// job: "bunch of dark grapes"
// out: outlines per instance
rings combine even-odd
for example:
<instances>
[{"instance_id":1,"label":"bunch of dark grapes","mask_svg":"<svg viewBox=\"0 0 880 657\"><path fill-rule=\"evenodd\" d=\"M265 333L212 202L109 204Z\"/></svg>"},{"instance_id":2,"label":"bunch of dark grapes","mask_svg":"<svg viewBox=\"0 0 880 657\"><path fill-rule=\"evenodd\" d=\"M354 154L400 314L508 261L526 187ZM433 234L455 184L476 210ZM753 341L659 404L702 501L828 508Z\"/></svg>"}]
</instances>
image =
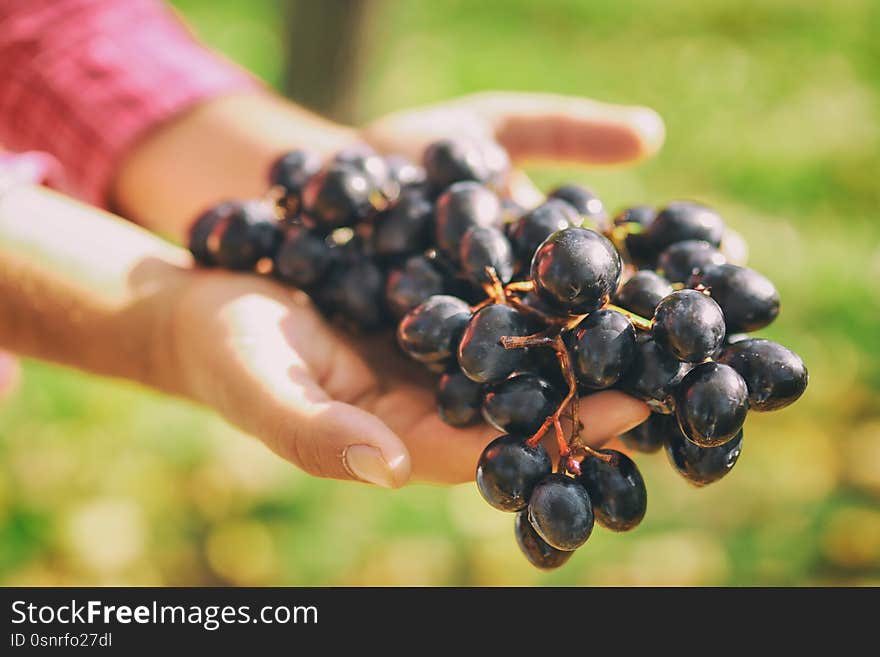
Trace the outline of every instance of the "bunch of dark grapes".
<instances>
[{"instance_id":1,"label":"bunch of dark grapes","mask_svg":"<svg viewBox=\"0 0 880 657\"><path fill-rule=\"evenodd\" d=\"M652 452L664 448L675 470L699 487L725 477L740 456L746 412L778 410L799 399L807 386L807 370L798 355L778 343L746 335L770 324L779 313L779 295L770 280L744 265L745 244L712 209L694 202L676 201L659 210L646 206L628 207L611 220L596 195L578 185L559 186L537 207L522 208L503 196L509 165L507 155L493 144L463 139L438 141L425 150L422 166L397 156L383 157L365 146L342 151L327 163L301 150L281 156L270 172L271 191L260 201L228 201L208 210L193 223L189 247L199 264L260 272L304 290L330 319L364 332L396 325L397 342L404 353L438 375L437 404L441 419L457 428L485 420L502 434L484 449L476 469L477 487L490 506L516 514L515 537L526 558L539 569L560 567L589 538L595 522L612 531L629 531L641 522L648 502L644 480L632 458L615 449L595 450L582 442L578 398L600 390L620 389L647 403L653 412L645 422L620 438L631 451Z\"/></svg>"}]
</instances>

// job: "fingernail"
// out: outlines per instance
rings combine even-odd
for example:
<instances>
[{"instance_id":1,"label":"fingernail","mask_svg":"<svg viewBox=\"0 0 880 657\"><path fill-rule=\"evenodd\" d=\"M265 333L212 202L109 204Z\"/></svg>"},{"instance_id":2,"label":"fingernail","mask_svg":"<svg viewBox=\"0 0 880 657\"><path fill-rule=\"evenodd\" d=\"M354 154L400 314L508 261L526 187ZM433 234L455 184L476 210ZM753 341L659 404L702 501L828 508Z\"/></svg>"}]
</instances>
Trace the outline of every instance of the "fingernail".
<instances>
[{"instance_id":1,"label":"fingernail","mask_svg":"<svg viewBox=\"0 0 880 657\"><path fill-rule=\"evenodd\" d=\"M393 465L397 465L402 458L394 459L398 463L390 464L386 461L379 449L368 445L354 445L347 447L343 455L343 461L346 468L353 477L386 488L395 488Z\"/></svg>"}]
</instances>

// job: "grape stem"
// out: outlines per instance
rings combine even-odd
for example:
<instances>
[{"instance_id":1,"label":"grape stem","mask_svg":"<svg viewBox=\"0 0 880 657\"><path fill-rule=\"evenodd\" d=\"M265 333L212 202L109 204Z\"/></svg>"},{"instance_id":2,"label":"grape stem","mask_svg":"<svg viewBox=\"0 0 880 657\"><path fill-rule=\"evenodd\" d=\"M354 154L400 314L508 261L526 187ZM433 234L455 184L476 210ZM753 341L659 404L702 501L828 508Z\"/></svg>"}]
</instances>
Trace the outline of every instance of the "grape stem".
<instances>
[{"instance_id":1,"label":"grape stem","mask_svg":"<svg viewBox=\"0 0 880 657\"><path fill-rule=\"evenodd\" d=\"M650 332L652 328L652 320L644 318L621 307L608 303L603 307L607 309L613 310L622 314L628 318L634 327L643 331Z\"/></svg>"}]
</instances>

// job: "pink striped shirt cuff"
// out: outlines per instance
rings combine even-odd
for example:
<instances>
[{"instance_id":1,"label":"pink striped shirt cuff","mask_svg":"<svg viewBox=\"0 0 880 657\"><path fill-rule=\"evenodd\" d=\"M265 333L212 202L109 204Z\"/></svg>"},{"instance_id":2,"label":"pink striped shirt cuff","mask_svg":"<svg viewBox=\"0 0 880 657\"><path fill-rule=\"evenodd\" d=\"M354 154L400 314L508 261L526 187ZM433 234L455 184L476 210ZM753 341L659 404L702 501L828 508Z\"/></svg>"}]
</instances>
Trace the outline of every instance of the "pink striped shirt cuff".
<instances>
[{"instance_id":1,"label":"pink striped shirt cuff","mask_svg":"<svg viewBox=\"0 0 880 657\"><path fill-rule=\"evenodd\" d=\"M120 160L133 145L153 128L207 98L261 88L261 84L243 70L199 45L165 5L155 0L0 0L0 144L11 150L39 150L52 154L64 169L67 191L93 204L107 206L109 189Z\"/></svg>"}]
</instances>

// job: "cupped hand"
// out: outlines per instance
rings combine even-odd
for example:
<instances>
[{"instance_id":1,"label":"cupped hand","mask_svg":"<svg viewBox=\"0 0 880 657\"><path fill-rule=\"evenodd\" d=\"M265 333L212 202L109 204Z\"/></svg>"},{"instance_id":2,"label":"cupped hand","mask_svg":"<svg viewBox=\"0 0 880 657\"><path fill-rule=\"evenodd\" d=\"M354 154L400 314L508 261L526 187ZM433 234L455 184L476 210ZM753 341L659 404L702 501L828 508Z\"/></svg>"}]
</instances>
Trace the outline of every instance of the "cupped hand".
<instances>
[{"instance_id":1,"label":"cupped hand","mask_svg":"<svg viewBox=\"0 0 880 657\"><path fill-rule=\"evenodd\" d=\"M397 352L387 332L366 338L354 338L329 326L304 294L269 280L218 271L200 272L179 297L169 326L171 359L186 394L218 411L233 423L264 441L270 449L312 475L365 481L388 487L399 487L411 479L451 484L472 479L480 452L499 432L484 425L460 430L444 424L436 413L432 377ZM647 406L619 392L609 391L587 397L581 405L582 418L588 419L583 437L594 447L641 422L648 414Z\"/></svg>"},{"instance_id":2,"label":"cupped hand","mask_svg":"<svg viewBox=\"0 0 880 657\"><path fill-rule=\"evenodd\" d=\"M329 327L304 294L267 280L220 272L203 272L177 305L172 334L187 393L218 410L232 422L262 439L271 449L313 475L343 479L354 479L394 488L412 480L451 483L472 480L480 451L499 432L485 425L461 430L442 423L436 412L432 378L394 349L393 336L353 337ZM483 93L432 106L392 114L369 124L360 135L380 151L406 154L417 160L426 145L439 138L461 136L495 140L507 150L514 163L546 161L604 165L630 163L651 156L662 144L664 131L661 119L648 108L613 106L579 98L540 94ZM649 411L643 403L614 390L588 396L580 405L585 442L595 447L646 419ZM513 175L509 192L521 202L531 203L538 193L522 174Z\"/></svg>"}]
</instances>

